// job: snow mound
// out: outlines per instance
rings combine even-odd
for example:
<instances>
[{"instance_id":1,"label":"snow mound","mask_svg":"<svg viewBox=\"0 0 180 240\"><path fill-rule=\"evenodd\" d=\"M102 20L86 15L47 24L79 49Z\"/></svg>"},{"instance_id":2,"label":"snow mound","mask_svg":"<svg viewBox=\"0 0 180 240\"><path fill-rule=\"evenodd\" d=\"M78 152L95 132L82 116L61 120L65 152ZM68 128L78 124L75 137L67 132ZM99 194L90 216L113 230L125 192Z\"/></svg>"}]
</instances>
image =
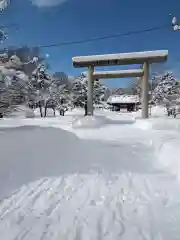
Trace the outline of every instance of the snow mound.
<instances>
[{"instance_id":1,"label":"snow mound","mask_svg":"<svg viewBox=\"0 0 180 240\"><path fill-rule=\"evenodd\" d=\"M163 130L168 131L173 130L175 131L180 130L180 124L178 120L176 119L151 119L145 120L141 119L143 120L136 120L136 123L133 125L136 127L143 130Z\"/></svg>"},{"instance_id":2,"label":"snow mound","mask_svg":"<svg viewBox=\"0 0 180 240\"><path fill-rule=\"evenodd\" d=\"M29 109L28 108L25 112L25 117L28 118L34 118L35 116L35 114L33 110Z\"/></svg>"},{"instance_id":3,"label":"snow mound","mask_svg":"<svg viewBox=\"0 0 180 240\"><path fill-rule=\"evenodd\" d=\"M72 122L72 127L75 128L98 128L103 127L106 125L131 125L135 123L135 118L132 116L115 115L107 116L99 114L100 115L94 116L89 116L83 117L85 116L74 117L74 118Z\"/></svg>"},{"instance_id":4,"label":"snow mound","mask_svg":"<svg viewBox=\"0 0 180 240\"><path fill-rule=\"evenodd\" d=\"M180 130L180 126L179 119L176 119L169 118L165 119L155 119L151 121L152 123L152 129L157 130L167 130L165 131L172 130L178 131Z\"/></svg>"},{"instance_id":5,"label":"snow mound","mask_svg":"<svg viewBox=\"0 0 180 240\"><path fill-rule=\"evenodd\" d=\"M31 109L25 106L21 105L17 105L14 111L10 112L8 115L8 117L13 117L28 118L33 118L35 117L35 113L34 113L33 109Z\"/></svg>"},{"instance_id":6,"label":"snow mound","mask_svg":"<svg viewBox=\"0 0 180 240\"><path fill-rule=\"evenodd\" d=\"M148 119L136 119L136 121L134 125L136 127L143 130L157 130L174 131L180 131L180 124L179 119L165 118L152 118Z\"/></svg>"},{"instance_id":7,"label":"snow mound","mask_svg":"<svg viewBox=\"0 0 180 240\"><path fill-rule=\"evenodd\" d=\"M144 130L148 130L152 129L152 122L148 119L149 120L145 119L136 119L136 122L134 123L134 127Z\"/></svg>"},{"instance_id":8,"label":"snow mound","mask_svg":"<svg viewBox=\"0 0 180 240\"><path fill-rule=\"evenodd\" d=\"M164 117L166 112L165 107L161 106L153 106L151 110L151 116L154 117Z\"/></svg>"},{"instance_id":9,"label":"snow mound","mask_svg":"<svg viewBox=\"0 0 180 240\"><path fill-rule=\"evenodd\" d=\"M105 116L88 116L84 117L75 117L72 123L72 127L75 128L97 128L101 127L107 123L107 120Z\"/></svg>"},{"instance_id":10,"label":"snow mound","mask_svg":"<svg viewBox=\"0 0 180 240\"><path fill-rule=\"evenodd\" d=\"M179 180L180 180L180 163L179 159L180 153L179 139L170 139L161 144L157 152L157 160L158 160L157 164L159 167L159 168L171 173L172 174Z\"/></svg>"}]
</instances>

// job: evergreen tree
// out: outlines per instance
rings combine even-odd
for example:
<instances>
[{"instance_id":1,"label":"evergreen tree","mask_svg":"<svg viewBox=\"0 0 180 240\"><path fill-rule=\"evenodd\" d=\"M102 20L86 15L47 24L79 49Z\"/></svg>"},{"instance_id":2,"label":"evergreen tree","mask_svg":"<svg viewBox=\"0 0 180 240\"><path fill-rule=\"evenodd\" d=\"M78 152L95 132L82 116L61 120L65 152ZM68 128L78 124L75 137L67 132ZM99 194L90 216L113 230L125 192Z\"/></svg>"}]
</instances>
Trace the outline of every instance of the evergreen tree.
<instances>
[{"instance_id":1,"label":"evergreen tree","mask_svg":"<svg viewBox=\"0 0 180 240\"><path fill-rule=\"evenodd\" d=\"M178 94L179 92L179 88L177 88L177 81L171 72L168 72L164 74L159 76L156 76L156 80L158 83L154 90L153 90L152 94L152 98L155 103L161 103L163 100L168 99L174 94Z\"/></svg>"}]
</instances>

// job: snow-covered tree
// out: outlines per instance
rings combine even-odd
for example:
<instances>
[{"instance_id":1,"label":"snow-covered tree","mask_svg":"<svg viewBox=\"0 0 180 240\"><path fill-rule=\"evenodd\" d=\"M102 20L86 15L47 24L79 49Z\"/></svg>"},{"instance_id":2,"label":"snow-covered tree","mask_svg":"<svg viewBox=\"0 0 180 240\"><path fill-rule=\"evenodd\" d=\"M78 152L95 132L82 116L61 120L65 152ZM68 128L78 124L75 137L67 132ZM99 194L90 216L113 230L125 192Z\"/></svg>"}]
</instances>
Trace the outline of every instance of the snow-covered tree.
<instances>
[{"instance_id":1,"label":"snow-covered tree","mask_svg":"<svg viewBox=\"0 0 180 240\"><path fill-rule=\"evenodd\" d=\"M172 19L172 26L174 31L176 31L180 30L180 26L177 18L174 16Z\"/></svg>"},{"instance_id":2,"label":"snow-covered tree","mask_svg":"<svg viewBox=\"0 0 180 240\"><path fill-rule=\"evenodd\" d=\"M33 71L37 68L37 65L43 62L45 62L45 58L41 57L40 50L40 48L38 47L33 47L31 48L27 46L17 47L11 46L6 49L0 49L0 53L1 55L6 54L9 60L12 56L17 56L20 60L22 64L21 65L21 70L30 77L31 76ZM32 61L34 57L36 57L36 61Z\"/></svg>"},{"instance_id":3,"label":"snow-covered tree","mask_svg":"<svg viewBox=\"0 0 180 240\"><path fill-rule=\"evenodd\" d=\"M29 48L23 47L14 51L11 47L7 52L0 55L0 74L1 78L0 85L0 100L1 98L0 112L4 113L11 108L12 110L18 104L25 104L31 107L39 107L42 118L44 116L43 111L43 106L47 111L47 108L52 107L55 109L60 103L60 95L61 91L64 86L61 85L61 81L50 76L47 69L45 60L42 62L43 59L39 57L33 57L32 52ZM38 56L37 48L35 52Z\"/></svg>"},{"instance_id":4,"label":"snow-covered tree","mask_svg":"<svg viewBox=\"0 0 180 240\"><path fill-rule=\"evenodd\" d=\"M1 83L0 86L0 111L1 115L11 108L26 101L27 99L27 86L28 78L21 69L22 64L19 58L13 55L10 59L6 54L3 55L1 55L0 66Z\"/></svg>"},{"instance_id":5,"label":"snow-covered tree","mask_svg":"<svg viewBox=\"0 0 180 240\"><path fill-rule=\"evenodd\" d=\"M74 82L74 77L67 76L64 72L55 72L52 77L53 85L52 83L51 91L51 95L55 100L57 105L59 106L63 104L65 105L70 104L71 106L72 102L71 95L71 90L73 86Z\"/></svg>"},{"instance_id":6,"label":"snow-covered tree","mask_svg":"<svg viewBox=\"0 0 180 240\"><path fill-rule=\"evenodd\" d=\"M73 86L71 90L73 99L75 105L84 105L84 103L87 97L88 84L88 80L85 74L82 73L80 76L75 79ZM93 100L96 104L100 103L104 101L108 98L110 94L110 90L108 88L101 84L101 82L97 79L94 80L93 93Z\"/></svg>"},{"instance_id":7,"label":"snow-covered tree","mask_svg":"<svg viewBox=\"0 0 180 240\"><path fill-rule=\"evenodd\" d=\"M0 11L2 11L7 8L10 3L10 0L0 0Z\"/></svg>"},{"instance_id":8,"label":"snow-covered tree","mask_svg":"<svg viewBox=\"0 0 180 240\"><path fill-rule=\"evenodd\" d=\"M152 94L152 100L156 103L160 103L164 101L165 99L169 99L172 95L177 94L179 94L179 87L177 87L177 81L176 79L171 72L168 72L162 75L158 75L154 77L153 81L156 81L157 85L153 91Z\"/></svg>"},{"instance_id":9,"label":"snow-covered tree","mask_svg":"<svg viewBox=\"0 0 180 240\"><path fill-rule=\"evenodd\" d=\"M71 95L71 89L73 85L72 82L74 81L63 72L56 72L52 77L47 73L47 69L41 64L36 70L36 71L32 74L36 76L31 79L35 79L35 86L37 83L38 90L39 88L39 93L41 97L40 100L40 104L42 108L42 105L45 109L45 113L44 116L46 116L47 110L48 108L52 108L54 110L54 114L55 116L55 111L56 109L60 111L63 107L67 108L67 104L68 105L72 107L73 100L72 102Z\"/></svg>"},{"instance_id":10,"label":"snow-covered tree","mask_svg":"<svg viewBox=\"0 0 180 240\"><path fill-rule=\"evenodd\" d=\"M31 100L32 104L38 104L38 105L40 109L41 117L43 117L42 107L48 108L47 107L47 103L51 97L52 78L51 77L48 73L45 64L42 63L41 62L33 72L29 83L31 93L36 92L35 96L36 97Z\"/></svg>"},{"instance_id":11,"label":"snow-covered tree","mask_svg":"<svg viewBox=\"0 0 180 240\"><path fill-rule=\"evenodd\" d=\"M18 49L11 47L5 53L0 49L0 111L1 115L14 110L17 105L25 105L31 107L40 107L40 112L42 117L46 115L47 108L52 108L55 113L55 109L59 109L63 106L72 107L79 104L83 107L86 97L87 99L87 77L83 74L76 78L67 76L64 72L56 72L52 77L48 72L46 63L39 55L39 49L30 49L27 47L18 48ZM94 80L94 103L99 103L105 100L109 97L110 91L97 80ZM44 106L45 114L43 114L43 108Z\"/></svg>"},{"instance_id":12,"label":"snow-covered tree","mask_svg":"<svg viewBox=\"0 0 180 240\"><path fill-rule=\"evenodd\" d=\"M0 10L1 12L5 10L8 6L10 4L10 0L0 0ZM1 27L0 32L0 43L4 43L4 42L8 37L8 36Z\"/></svg>"},{"instance_id":13,"label":"snow-covered tree","mask_svg":"<svg viewBox=\"0 0 180 240\"><path fill-rule=\"evenodd\" d=\"M37 58L38 57L33 57L30 61L26 62L23 62L16 54L10 55L8 50L6 53L4 53L0 54L0 74L1 78L0 85L0 110L1 116L11 109L12 111L17 105L22 104L27 104L30 99L31 99L33 95L37 95L35 87L32 92L32 85L30 81L30 70L29 72L29 76L27 75L25 69L25 65L26 67L29 65L36 64ZM31 70L35 68L34 67L32 68L31 66Z\"/></svg>"}]
</instances>

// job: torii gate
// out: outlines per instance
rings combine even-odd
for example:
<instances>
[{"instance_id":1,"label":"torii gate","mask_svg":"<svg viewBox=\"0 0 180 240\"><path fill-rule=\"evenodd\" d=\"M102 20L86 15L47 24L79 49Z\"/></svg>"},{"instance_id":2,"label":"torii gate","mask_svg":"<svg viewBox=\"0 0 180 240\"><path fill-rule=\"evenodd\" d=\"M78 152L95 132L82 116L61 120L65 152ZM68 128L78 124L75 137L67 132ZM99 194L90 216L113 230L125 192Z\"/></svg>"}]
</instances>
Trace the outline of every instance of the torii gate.
<instances>
[{"instance_id":1,"label":"torii gate","mask_svg":"<svg viewBox=\"0 0 180 240\"><path fill-rule=\"evenodd\" d=\"M72 58L73 66L77 68L81 68L88 67L88 75L87 73L88 81L88 94L87 99L88 115L93 115L93 82L94 78L105 78L138 77L143 77L142 86L142 118L149 118L148 107L148 89L149 67L150 63L166 62L168 55L168 51L166 50L155 51L137 52L132 53L110 54L104 55L84 56L74 57ZM134 70L103 72L94 72L94 67L102 66L125 65L129 65L131 64L143 64L143 69L139 70L138 74L137 73L138 70Z\"/></svg>"}]
</instances>

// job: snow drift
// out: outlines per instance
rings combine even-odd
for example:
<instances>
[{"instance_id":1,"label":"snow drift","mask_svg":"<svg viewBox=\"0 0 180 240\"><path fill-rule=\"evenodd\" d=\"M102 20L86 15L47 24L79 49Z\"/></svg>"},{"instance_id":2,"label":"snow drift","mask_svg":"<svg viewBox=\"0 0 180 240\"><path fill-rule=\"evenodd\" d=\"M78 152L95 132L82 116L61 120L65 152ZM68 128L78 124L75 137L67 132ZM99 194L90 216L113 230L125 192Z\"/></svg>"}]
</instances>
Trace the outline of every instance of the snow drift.
<instances>
[{"instance_id":1,"label":"snow drift","mask_svg":"<svg viewBox=\"0 0 180 240\"><path fill-rule=\"evenodd\" d=\"M179 180L180 180L180 163L179 159L180 153L179 143L179 139L176 139L170 138L160 144L159 147L158 149L157 147L157 166L159 166L159 168L171 173L173 175Z\"/></svg>"},{"instance_id":2,"label":"snow drift","mask_svg":"<svg viewBox=\"0 0 180 240\"><path fill-rule=\"evenodd\" d=\"M14 107L14 109L7 114L9 116L7 117L11 117L15 118L13 117L29 118L33 118L35 117L35 113L34 113L33 109L31 109L28 107L24 105L18 105Z\"/></svg>"},{"instance_id":3,"label":"snow drift","mask_svg":"<svg viewBox=\"0 0 180 240\"><path fill-rule=\"evenodd\" d=\"M101 127L107 123L107 120L105 116L95 116L97 117L91 116L82 117L84 116L80 117L78 117L74 118L74 119L72 123L73 128L97 128Z\"/></svg>"},{"instance_id":4,"label":"snow drift","mask_svg":"<svg viewBox=\"0 0 180 240\"><path fill-rule=\"evenodd\" d=\"M73 119L72 123L72 127L76 129L79 128L83 129L88 128L92 129L94 128L98 128L102 127L106 125L116 125L114 124L121 125L126 125L135 123L135 119L133 117L129 117L127 118L126 116L122 117L116 116L111 116L107 117L100 114L99 115L93 116L85 116L87 117L82 116L78 116Z\"/></svg>"},{"instance_id":5,"label":"snow drift","mask_svg":"<svg viewBox=\"0 0 180 240\"><path fill-rule=\"evenodd\" d=\"M71 133L60 129L29 127L21 127L12 129L1 128L0 136L1 152L0 185L0 196L1 200L0 207L0 232L2 239L7 240L21 239L26 240L32 239L36 240L77 239L91 239L95 240L104 239L112 240L121 238L126 240L133 239L162 240L176 239L180 234L179 224L180 218L179 202L180 192L178 184L173 178L157 171L152 160L154 156L152 146L138 142L115 143L111 142L103 143L99 141L81 140ZM18 139L27 139L19 144L14 144Z\"/></svg>"}]
</instances>

